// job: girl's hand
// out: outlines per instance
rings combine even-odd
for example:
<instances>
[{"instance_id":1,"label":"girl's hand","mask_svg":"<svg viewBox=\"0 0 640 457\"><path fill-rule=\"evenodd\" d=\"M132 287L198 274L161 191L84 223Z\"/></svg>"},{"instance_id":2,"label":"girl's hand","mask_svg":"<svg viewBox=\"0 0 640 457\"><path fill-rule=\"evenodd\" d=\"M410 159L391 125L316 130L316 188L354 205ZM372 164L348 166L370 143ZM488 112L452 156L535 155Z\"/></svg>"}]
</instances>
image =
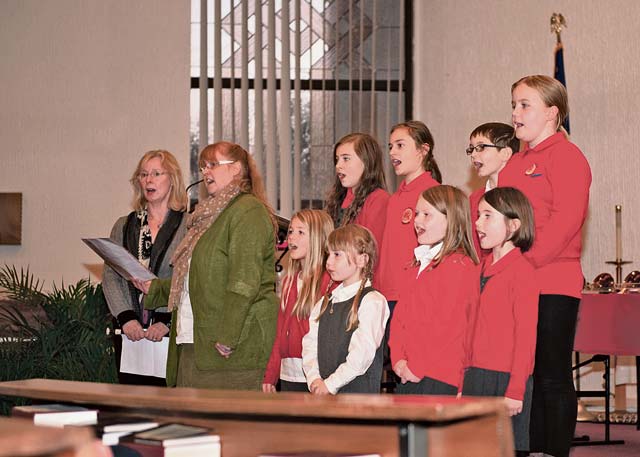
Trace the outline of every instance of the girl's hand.
<instances>
[{"instance_id":1,"label":"girl's hand","mask_svg":"<svg viewBox=\"0 0 640 457\"><path fill-rule=\"evenodd\" d=\"M417 383L421 381L421 378L418 378L409 368L406 364L404 372L406 381L410 382Z\"/></svg>"},{"instance_id":2,"label":"girl's hand","mask_svg":"<svg viewBox=\"0 0 640 457\"><path fill-rule=\"evenodd\" d=\"M226 359L230 358L229 357L233 352L233 350L229 347L220 343L216 342L215 344L215 348L219 353L220 355Z\"/></svg>"},{"instance_id":3,"label":"girl's hand","mask_svg":"<svg viewBox=\"0 0 640 457\"><path fill-rule=\"evenodd\" d=\"M130 340L135 342L145 338L145 333L140 323L136 320L130 320L122 326L122 331L126 336Z\"/></svg>"},{"instance_id":4,"label":"girl's hand","mask_svg":"<svg viewBox=\"0 0 640 457\"><path fill-rule=\"evenodd\" d=\"M169 333L169 329L164 323L158 322L148 327L145 336L146 339L152 341L161 341L163 337Z\"/></svg>"},{"instance_id":5,"label":"girl's hand","mask_svg":"<svg viewBox=\"0 0 640 457\"><path fill-rule=\"evenodd\" d=\"M396 375L401 378L401 383L404 384L406 383L406 380L404 376L405 369L407 365L407 361L403 359L399 361L393 366L393 370Z\"/></svg>"},{"instance_id":6,"label":"girl's hand","mask_svg":"<svg viewBox=\"0 0 640 457\"><path fill-rule=\"evenodd\" d=\"M141 280L136 278L131 278L131 283L139 290L145 294L145 295L149 293L149 290L152 280L144 281Z\"/></svg>"},{"instance_id":7,"label":"girl's hand","mask_svg":"<svg viewBox=\"0 0 640 457\"><path fill-rule=\"evenodd\" d=\"M263 383L262 386L262 392L265 393L275 393L276 391L276 389L274 385L267 383Z\"/></svg>"},{"instance_id":8,"label":"girl's hand","mask_svg":"<svg viewBox=\"0 0 640 457\"><path fill-rule=\"evenodd\" d=\"M522 412L523 402L523 401L513 399L506 397L504 397L505 403L509 416L514 416Z\"/></svg>"},{"instance_id":9,"label":"girl's hand","mask_svg":"<svg viewBox=\"0 0 640 457\"><path fill-rule=\"evenodd\" d=\"M322 379L318 378L318 379L314 380L311 385L310 388L311 393L315 395L327 395L331 393L327 389L326 385Z\"/></svg>"}]
</instances>

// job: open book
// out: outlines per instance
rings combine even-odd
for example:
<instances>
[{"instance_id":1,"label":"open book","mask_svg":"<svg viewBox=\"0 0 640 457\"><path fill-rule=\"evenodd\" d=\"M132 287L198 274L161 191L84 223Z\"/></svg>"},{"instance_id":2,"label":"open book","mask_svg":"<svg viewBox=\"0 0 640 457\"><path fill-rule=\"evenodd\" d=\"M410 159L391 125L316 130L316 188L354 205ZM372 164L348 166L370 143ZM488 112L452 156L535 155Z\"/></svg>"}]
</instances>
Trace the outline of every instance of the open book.
<instances>
[{"instance_id":1,"label":"open book","mask_svg":"<svg viewBox=\"0 0 640 457\"><path fill-rule=\"evenodd\" d=\"M130 253L122 246L107 238L83 238L82 241L86 244L123 278L127 280L134 278L144 281L156 279L157 277L143 265Z\"/></svg>"}]
</instances>

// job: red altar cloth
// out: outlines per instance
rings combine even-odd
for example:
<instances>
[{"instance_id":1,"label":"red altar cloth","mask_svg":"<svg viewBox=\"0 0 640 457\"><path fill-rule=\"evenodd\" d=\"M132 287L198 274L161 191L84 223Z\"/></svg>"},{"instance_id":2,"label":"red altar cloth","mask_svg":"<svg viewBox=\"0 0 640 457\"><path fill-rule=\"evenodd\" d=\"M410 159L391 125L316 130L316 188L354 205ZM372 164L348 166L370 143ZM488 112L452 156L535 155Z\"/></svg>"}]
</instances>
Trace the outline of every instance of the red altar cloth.
<instances>
[{"instance_id":1,"label":"red altar cloth","mask_svg":"<svg viewBox=\"0 0 640 457\"><path fill-rule=\"evenodd\" d=\"M640 355L640 294L583 294L579 309L578 321L574 345L575 351L591 354L630 355Z\"/></svg>"}]
</instances>

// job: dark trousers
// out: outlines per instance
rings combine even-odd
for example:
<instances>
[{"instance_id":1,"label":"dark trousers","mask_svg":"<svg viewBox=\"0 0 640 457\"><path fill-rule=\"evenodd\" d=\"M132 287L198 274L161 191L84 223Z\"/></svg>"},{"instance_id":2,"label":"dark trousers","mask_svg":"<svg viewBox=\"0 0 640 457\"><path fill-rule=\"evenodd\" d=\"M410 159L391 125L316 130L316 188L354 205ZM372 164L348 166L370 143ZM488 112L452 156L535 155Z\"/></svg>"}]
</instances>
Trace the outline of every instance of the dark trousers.
<instances>
[{"instance_id":1,"label":"dark trousers","mask_svg":"<svg viewBox=\"0 0 640 457\"><path fill-rule=\"evenodd\" d=\"M464 396L486 396L503 397L507 389L510 378L510 373L473 367L467 369L465 373L462 394ZM529 431L533 382L531 376L526 382L522 411L518 414L511 417L514 437L514 446L517 451L521 451L515 455L529 455Z\"/></svg>"},{"instance_id":2,"label":"dark trousers","mask_svg":"<svg viewBox=\"0 0 640 457\"><path fill-rule=\"evenodd\" d=\"M455 386L427 377L423 377L418 383L408 382L404 384L400 383L398 384L395 392L396 394L413 395L417 394L426 395L450 395L454 396L457 395L458 388Z\"/></svg>"},{"instance_id":3,"label":"dark trousers","mask_svg":"<svg viewBox=\"0 0 640 457\"><path fill-rule=\"evenodd\" d=\"M302 392L309 393L309 389L307 383L297 382L293 382L280 379L280 391L285 392Z\"/></svg>"},{"instance_id":4,"label":"dark trousers","mask_svg":"<svg viewBox=\"0 0 640 457\"><path fill-rule=\"evenodd\" d=\"M540 295L539 306L535 363L533 376L534 382L530 428L530 448L532 452L542 452L557 457L568 457L575 430L577 411L577 400L572 373L572 354L580 299L562 295Z\"/></svg>"}]
</instances>

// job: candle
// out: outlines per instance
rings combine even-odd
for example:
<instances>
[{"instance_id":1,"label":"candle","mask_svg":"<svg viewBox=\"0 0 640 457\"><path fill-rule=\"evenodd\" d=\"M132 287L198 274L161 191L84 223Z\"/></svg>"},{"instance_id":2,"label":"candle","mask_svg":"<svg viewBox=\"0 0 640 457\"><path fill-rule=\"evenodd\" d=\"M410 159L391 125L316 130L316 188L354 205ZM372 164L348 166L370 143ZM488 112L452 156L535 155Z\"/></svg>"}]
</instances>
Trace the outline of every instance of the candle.
<instances>
[{"instance_id":1,"label":"candle","mask_svg":"<svg viewBox=\"0 0 640 457\"><path fill-rule=\"evenodd\" d=\"M615 205L616 223L616 260L622 260L622 246L621 223L621 205Z\"/></svg>"}]
</instances>

